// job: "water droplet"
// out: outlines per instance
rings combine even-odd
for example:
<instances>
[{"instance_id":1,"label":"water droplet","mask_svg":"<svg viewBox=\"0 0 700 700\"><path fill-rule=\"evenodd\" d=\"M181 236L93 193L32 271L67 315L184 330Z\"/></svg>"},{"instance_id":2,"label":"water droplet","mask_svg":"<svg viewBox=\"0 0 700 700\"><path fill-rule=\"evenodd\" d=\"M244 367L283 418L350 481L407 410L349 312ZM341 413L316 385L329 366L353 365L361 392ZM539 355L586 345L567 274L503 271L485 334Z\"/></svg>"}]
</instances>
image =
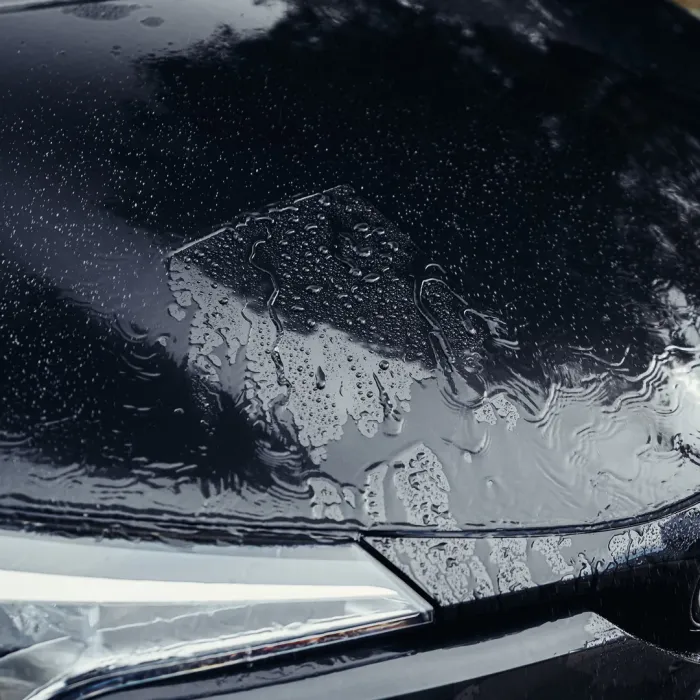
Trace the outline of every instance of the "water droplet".
<instances>
[{"instance_id":1,"label":"water droplet","mask_svg":"<svg viewBox=\"0 0 700 700\"><path fill-rule=\"evenodd\" d=\"M168 312L176 321L181 321L186 317L186 313L177 303L173 303L168 306Z\"/></svg>"},{"instance_id":2,"label":"water droplet","mask_svg":"<svg viewBox=\"0 0 700 700\"><path fill-rule=\"evenodd\" d=\"M321 367L316 367L316 389L325 389L326 385L326 375Z\"/></svg>"},{"instance_id":3,"label":"water droplet","mask_svg":"<svg viewBox=\"0 0 700 700\"><path fill-rule=\"evenodd\" d=\"M165 20L160 17L151 16L145 18L141 20L141 24L146 27L153 28L159 27L163 24Z\"/></svg>"}]
</instances>

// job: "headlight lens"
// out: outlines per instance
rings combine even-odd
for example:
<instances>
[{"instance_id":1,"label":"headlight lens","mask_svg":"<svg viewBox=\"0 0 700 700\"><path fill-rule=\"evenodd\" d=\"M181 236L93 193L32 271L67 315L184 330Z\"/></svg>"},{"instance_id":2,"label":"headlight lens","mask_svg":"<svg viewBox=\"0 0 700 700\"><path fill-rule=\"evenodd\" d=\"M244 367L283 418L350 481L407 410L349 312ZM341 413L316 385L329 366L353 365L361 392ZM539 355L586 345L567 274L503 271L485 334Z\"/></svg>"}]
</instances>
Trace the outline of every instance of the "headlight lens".
<instances>
[{"instance_id":1,"label":"headlight lens","mask_svg":"<svg viewBox=\"0 0 700 700\"><path fill-rule=\"evenodd\" d=\"M213 668L302 648L429 622L433 613L429 604L357 545L320 546L195 546L185 550L154 545L148 547L5 534L0 537L0 696L4 700L47 699L73 688L89 695L205 668Z\"/></svg>"}]
</instances>

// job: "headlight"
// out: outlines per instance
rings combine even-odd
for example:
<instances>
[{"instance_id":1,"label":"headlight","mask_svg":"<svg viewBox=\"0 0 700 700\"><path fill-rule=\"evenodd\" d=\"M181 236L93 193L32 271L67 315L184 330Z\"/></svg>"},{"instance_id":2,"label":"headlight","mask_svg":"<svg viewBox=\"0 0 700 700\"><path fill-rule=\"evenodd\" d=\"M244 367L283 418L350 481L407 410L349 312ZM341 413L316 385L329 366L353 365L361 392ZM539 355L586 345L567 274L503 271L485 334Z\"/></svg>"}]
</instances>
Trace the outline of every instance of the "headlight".
<instances>
[{"instance_id":1,"label":"headlight","mask_svg":"<svg viewBox=\"0 0 700 700\"><path fill-rule=\"evenodd\" d=\"M3 700L46 699L73 688L89 695L201 669L210 669L314 645L324 644L428 622L433 614L430 605L356 545L320 546L193 546L184 550L154 545L148 547L18 535L0 535L0 696Z\"/></svg>"}]
</instances>

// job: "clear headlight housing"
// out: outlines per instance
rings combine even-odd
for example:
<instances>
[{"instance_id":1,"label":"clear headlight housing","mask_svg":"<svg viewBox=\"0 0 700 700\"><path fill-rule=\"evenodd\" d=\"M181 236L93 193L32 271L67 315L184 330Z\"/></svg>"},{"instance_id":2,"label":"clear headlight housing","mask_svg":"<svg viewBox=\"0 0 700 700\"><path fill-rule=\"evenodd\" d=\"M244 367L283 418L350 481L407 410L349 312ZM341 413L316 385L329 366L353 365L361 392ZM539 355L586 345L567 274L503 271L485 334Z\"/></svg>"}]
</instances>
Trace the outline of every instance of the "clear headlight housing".
<instances>
[{"instance_id":1,"label":"clear headlight housing","mask_svg":"<svg viewBox=\"0 0 700 700\"><path fill-rule=\"evenodd\" d=\"M92 696L118 688L283 653L287 651L369 635L431 621L432 610L429 604L357 545L249 546L195 546L184 549L8 534L0 536L0 696L3 700L48 699L73 689Z\"/></svg>"}]
</instances>

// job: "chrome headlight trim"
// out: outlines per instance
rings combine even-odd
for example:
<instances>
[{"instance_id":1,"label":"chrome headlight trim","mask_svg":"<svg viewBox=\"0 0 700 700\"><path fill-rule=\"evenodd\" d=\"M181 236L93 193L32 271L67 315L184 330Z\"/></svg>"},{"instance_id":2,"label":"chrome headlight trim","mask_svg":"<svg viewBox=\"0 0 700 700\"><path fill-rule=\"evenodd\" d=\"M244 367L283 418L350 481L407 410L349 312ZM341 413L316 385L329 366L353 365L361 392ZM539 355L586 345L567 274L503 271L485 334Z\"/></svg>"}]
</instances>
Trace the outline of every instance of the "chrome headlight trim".
<instances>
[{"instance_id":1,"label":"chrome headlight trim","mask_svg":"<svg viewBox=\"0 0 700 700\"><path fill-rule=\"evenodd\" d=\"M125 542L65 539L56 537L2 534L0 540L0 639L0 689L13 687L13 698L48 700L70 690L76 697L92 697L114 689L271 656L308 647L323 645L426 623L432 619L432 606L357 544L277 546L201 546L131 545Z\"/></svg>"}]
</instances>

